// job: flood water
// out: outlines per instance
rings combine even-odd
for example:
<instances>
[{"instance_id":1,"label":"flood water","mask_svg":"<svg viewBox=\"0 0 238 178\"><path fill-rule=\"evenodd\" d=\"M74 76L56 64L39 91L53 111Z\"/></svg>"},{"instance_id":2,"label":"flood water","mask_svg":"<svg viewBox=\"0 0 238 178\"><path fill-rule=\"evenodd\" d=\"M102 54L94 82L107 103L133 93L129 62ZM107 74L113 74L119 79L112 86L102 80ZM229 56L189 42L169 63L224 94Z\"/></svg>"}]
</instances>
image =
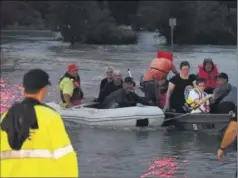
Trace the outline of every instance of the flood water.
<instances>
[{"instance_id":1,"label":"flood water","mask_svg":"<svg viewBox=\"0 0 238 178\"><path fill-rule=\"evenodd\" d=\"M111 177L126 177L130 178L143 177L159 177L163 178L167 177L180 178L205 178L203 177L215 178L234 177L236 166L236 152L232 148L227 154L222 162L218 162L216 156L216 152L221 138L217 137L185 132L158 130L128 130L107 128L107 129L79 126L66 123L67 129L73 143L74 147L77 151L80 165L80 177L85 178L98 177L102 178ZM100 80L104 77L104 70L106 66L111 65L118 69L120 69L124 77L128 76L127 69L129 68L133 76L138 82L140 77L146 70L150 62L156 55L157 49L169 49L154 39L152 33L141 33L138 45L124 45L120 46L112 45L78 45L73 48L64 43L58 41L28 40L11 41L7 40L2 41L1 48L1 82L4 82L5 89L1 95L9 93L12 99L4 100L4 105L8 105L19 97L20 90L17 86L21 84L23 74L31 68L41 68L45 70L50 74L51 80L53 85L49 88L49 93L45 101L59 101L59 93L57 89L57 83L60 76L65 72L66 66L70 63L77 63L81 70L79 71L82 82L82 89L87 97L95 97L98 93ZM220 71L228 73L230 78L230 82L237 86L237 73L236 50L236 46L175 46L175 62L177 67L182 60L189 60L192 72L197 72L197 66L205 57L211 57L218 66Z\"/></svg>"}]
</instances>

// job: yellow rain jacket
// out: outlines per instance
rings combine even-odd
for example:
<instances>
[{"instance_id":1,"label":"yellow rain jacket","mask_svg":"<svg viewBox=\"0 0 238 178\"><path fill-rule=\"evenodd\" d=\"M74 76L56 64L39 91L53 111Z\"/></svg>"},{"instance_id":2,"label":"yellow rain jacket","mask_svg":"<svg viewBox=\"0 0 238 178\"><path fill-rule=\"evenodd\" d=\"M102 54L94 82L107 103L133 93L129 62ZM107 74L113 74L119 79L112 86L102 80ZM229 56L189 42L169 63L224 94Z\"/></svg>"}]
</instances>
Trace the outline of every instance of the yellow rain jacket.
<instances>
[{"instance_id":1,"label":"yellow rain jacket","mask_svg":"<svg viewBox=\"0 0 238 178\"><path fill-rule=\"evenodd\" d=\"M0 161L0 177L79 177L77 159L77 157L64 126L63 122L59 114L52 109L42 105L35 105L34 107L36 114L38 124L39 128L35 130L29 130L33 132L30 140L26 139L21 148L21 150L17 151L12 150L8 142L8 136L6 132L0 129L0 154L1 152ZM1 122L3 121L6 113L1 117Z\"/></svg>"}]
</instances>

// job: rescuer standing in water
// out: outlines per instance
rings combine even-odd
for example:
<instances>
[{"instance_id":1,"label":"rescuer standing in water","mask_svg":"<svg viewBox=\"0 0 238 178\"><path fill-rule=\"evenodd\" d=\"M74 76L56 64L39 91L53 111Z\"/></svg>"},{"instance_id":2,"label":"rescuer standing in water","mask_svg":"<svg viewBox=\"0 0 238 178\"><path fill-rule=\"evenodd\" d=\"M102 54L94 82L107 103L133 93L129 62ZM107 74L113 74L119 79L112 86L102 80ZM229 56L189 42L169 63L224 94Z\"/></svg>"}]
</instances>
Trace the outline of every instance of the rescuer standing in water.
<instances>
[{"instance_id":1,"label":"rescuer standing in water","mask_svg":"<svg viewBox=\"0 0 238 178\"><path fill-rule=\"evenodd\" d=\"M0 149L0 176L3 177L79 177L77 159L76 154L72 146L68 135L65 129L64 124L59 114L55 110L44 104L42 102L47 93L47 86L50 85L49 76L46 72L40 69L33 69L26 73L23 80L24 93L24 97L23 101L13 104L10 109L3 114L0 123L0 136L1 140Z\"/></svg>"}]
</instances>

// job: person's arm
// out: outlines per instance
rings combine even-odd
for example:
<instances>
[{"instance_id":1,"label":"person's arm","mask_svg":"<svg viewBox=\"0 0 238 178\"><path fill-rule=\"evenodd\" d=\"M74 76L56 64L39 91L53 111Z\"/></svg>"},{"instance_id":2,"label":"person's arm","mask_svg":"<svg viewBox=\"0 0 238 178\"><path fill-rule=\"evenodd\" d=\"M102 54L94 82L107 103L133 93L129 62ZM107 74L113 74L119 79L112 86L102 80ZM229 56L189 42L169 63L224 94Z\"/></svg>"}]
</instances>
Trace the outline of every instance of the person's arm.
<instances>
[{"instance_id":1,"label":"person's arm","mask_svg":"<svg viewBox=\"0 0 238 178\"><path fill-rule=\"evenodd\" d=\"M170 100L171 94L172 94L175 87L175 84L171 82L169 82L168 90L167 91L166 96L166 100L164 109L168 109L170 105Z\"/></svg>"},{"instance_id":2,"label":"person's arm","mask_svg":"<svg viewBox=\"0 0 238 178\"><path fill-rule=\"evenodd\" d=\"M66 131L61 117L57 114L55 118L52 118L52 119L48 127L49 135L51 143L51 150L53 154L55 162L52 164L56 164L57 169L58 167L56 174L58 175L55 177L79 177L79 171L76 152L75 152L73 147L72 146L70 139Z\"/></svg>"},{"instance_id":3,"label":"person's arm","mask_svg":"<svg viewBox=\"0 0 238 178\"><path fill-rule=\"evenodd\" d=\"M134 93L136 100L137 103L140 103L144 105L151 105L149 101L146 97L141 97L135 93Z\"/></svg>"},{"instance_id":4,"label":"person's arm","mask_svg":"<svg viewBox=\"0 0 238 178\"><path fill-rule=\"evenodd\" d=\"M191 91L189 95L189 98L191 98L192 102L195 104L199 106L203 104L209 100L212 96L213 95L207 95L205 98L199 99L199 95L193 91Z\"/></svg>"},{"instance_id":5,"label":"person's arm","mask_svg":"<svg viewBox=\"0 0 238 178\"><path fill-rule=\"evenodd\" d=\"M103 79L102 81L101 79L100 88L100 92L103 88L105 83L105 79Z\"/></svg>"},{"instance_id":6,"label":"person's arm","mask_svg":"<svg viewBox=\"0 0 238 178\"><path fill-rule=\"evenodd\" d=\"M68 80L64 81L64 84L62 90L63 96L65 101L68 107L69 106L71 105L70 97L72 97L74 88L73 83L69 78Z\"/></svg>"},{"instance_id":7,"label":"person's arm","mask_svg":"<svg viewBox=\"0 0 238 178\"><path fill-rule=\"evenodd\" d=\"M217 151L217 157L219 161L221 160L224 154L224 150L234 141L237 135L238 126L237 124L237 120L235 119L231 121L228 126L225 132L224 136L220 145L220 147Z\"/></svg>"},{"instance_id":8,"label":"person's arm","mask_svg":"<svg viewBox=\"0 0 238 178\"><path fill-rule=\"evenodd\" d=\"M171 71L172 69L172 71L175 75L179 74L179 73L176 68L174 64L173 65Z\"/></svg>"},{"instance_id":9,"label":"person's arm","mask_svg":"<svg viewBox=\"0 0 238 178\"><path fill-rule=\"evenodd\" d=\"M237 121L231 121L228 126L226 130L220 146L221 149L226 149L235 139L237 135L238 127Z\"/></svg>"},{"instance_id":10,"label":"person's arm","mask_svg":"<svg viewBox=\"0 0 238 178\"><path fill-rule=\"evenodd\" d=\"M215 104L219 99L219 97L220 99L224 91L223 90L221 87L217 87L219 88L215 88L213 92L213 97L211 97L210 102L210 104Z\"/></svg>"}]
</instances>

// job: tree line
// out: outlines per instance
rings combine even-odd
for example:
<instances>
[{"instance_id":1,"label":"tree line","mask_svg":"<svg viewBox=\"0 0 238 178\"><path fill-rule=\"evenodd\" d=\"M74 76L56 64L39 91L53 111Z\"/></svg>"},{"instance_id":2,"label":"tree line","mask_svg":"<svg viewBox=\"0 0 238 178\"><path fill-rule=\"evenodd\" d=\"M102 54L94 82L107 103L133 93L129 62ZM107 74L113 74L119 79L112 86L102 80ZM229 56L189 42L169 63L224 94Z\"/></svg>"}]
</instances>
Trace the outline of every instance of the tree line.
<instances>
[{"instance_id":1,"label":"tree line","mask_svg":"<svg viewBox=\"0 0 238 178\"><path fill-rule=\"evenodd\" d=\"M114 1L99 0L95 1L42 1L1 1L1 28L7 29L14 27L20 27L36 29L44 29L59 30L62 34L65 41L69 41L73 44L75 42L101 44L125 44L136 43L137 39L136 32L141 30L152 31L158 30L160 35L164 36L170 42L170 35L169 18L173 17L177 19L177 24L174 31L174 42L177 44L236 44L237 34L237 14L236 1L177 1ZM131 27L133 29L121 28L122 25Z\"/></svg>"}]
</instances>

